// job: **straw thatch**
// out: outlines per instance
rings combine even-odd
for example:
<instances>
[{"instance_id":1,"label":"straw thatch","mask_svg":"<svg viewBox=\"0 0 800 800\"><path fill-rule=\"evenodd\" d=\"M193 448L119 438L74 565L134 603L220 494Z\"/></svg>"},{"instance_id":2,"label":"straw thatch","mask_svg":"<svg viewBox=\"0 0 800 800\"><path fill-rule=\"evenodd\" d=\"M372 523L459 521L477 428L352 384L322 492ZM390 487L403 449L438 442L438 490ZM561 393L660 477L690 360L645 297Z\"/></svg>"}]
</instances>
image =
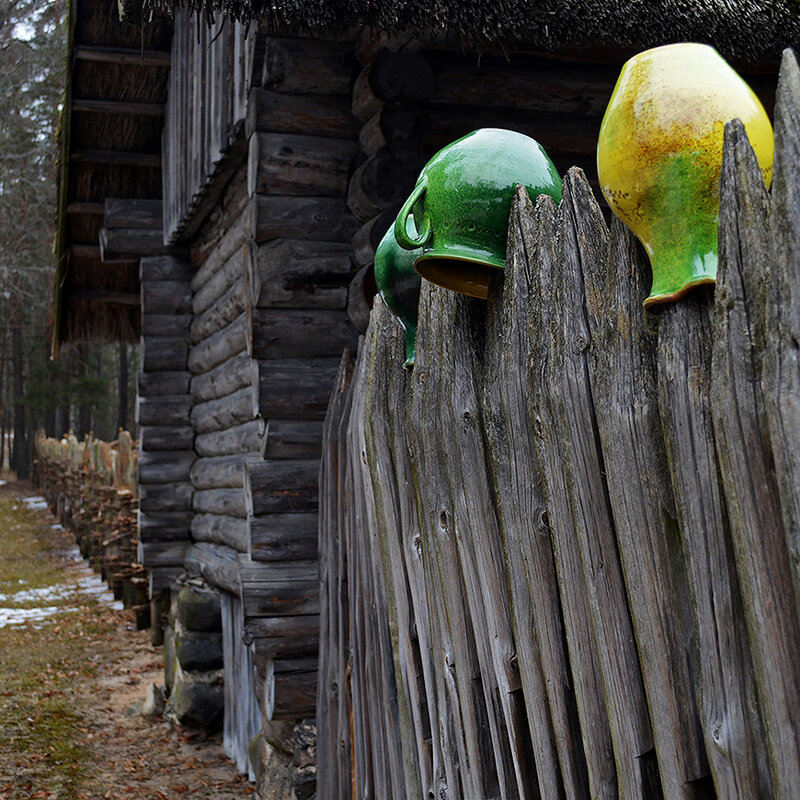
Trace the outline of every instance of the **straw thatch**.
<instances>
[{"instance_id":1,"label":"straw thatch","mask_svg":"<svg viewBox=\"0 0 800 800\"><path fill-rule=\"evenodd\" d=\"M397 0L179 0L155 0L169 7L186 6L211 18L222 14L243 21L257 20L272 30L321 36L344 31L358 25L366 25L382 31L420 35L454 34L471 42L522 41L547 50L600 45L639 49L675 41L701 41L713 44L723 55L740 60L758 60L779 54L785 46L800 45L800 5L794 0L628 0L622 3L593 0Z\"/></svg>"}]
</instances>

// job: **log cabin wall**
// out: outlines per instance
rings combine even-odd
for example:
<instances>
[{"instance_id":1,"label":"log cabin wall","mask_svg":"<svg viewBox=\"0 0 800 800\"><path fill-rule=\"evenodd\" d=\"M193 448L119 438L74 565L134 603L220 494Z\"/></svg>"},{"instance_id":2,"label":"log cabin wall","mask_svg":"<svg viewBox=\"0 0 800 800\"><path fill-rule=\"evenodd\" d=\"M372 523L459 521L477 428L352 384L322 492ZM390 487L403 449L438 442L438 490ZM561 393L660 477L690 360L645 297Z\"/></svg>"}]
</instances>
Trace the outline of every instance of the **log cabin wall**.
<instances>
[{"instance_id":1,"label":"log cabin wall","mask_svg":"<svg viewBox=\"0 0 800 800\"><path fill-rule=\"evenodd\" d=\"M189 476L191 466L195 459L190 414L193 400L189 392L188 350L187 335L191 319L191 266L186 256L163 255L140 258L141 320L141 371L138 377L137 422L140 426L139 481L139 560L150 569L150 597L155 601L169 589L170 583L182 570L183 560L189 544L193 489Z\"/></svg>"},{"instance_id":2,"label":"log cabin wall","mask_svg":"<svg viewBox=\"0 0 800 800\"><path fill-rule=\"evenodd\" d=\"M200 577L221 594L226 708L225 748L241 767L253 772L249 749L254 717L262 721L268 734L314 714L318 639L317 492L322 421L341 350L356 343L348 312L348 287L354 273L349 244L358 226L344 199L359 153L357 124L350 112L350 93L356 70L352 43L258 37L253 42L247 101L233 121L227 149L216 166L208 161L201 170L203 189L190 208L188 183L171 190L165 181L165 209L184 202L185 223L167 225L167 235L188 237L191 248L191 320L187 330L191 433L196 459L191 465L192 511L191 540L182 565L190 575ZM175 175L188 154L179 147L181 125L169 129L170 111L165 132L165 176ZM172 55L176 64L189 59L197 43L177 32ZM178 114L208 120L201 101ZM176 97L187 89L175 78ZM254 680L243 680L255 666Z\"/></svg>"}]
</instances>

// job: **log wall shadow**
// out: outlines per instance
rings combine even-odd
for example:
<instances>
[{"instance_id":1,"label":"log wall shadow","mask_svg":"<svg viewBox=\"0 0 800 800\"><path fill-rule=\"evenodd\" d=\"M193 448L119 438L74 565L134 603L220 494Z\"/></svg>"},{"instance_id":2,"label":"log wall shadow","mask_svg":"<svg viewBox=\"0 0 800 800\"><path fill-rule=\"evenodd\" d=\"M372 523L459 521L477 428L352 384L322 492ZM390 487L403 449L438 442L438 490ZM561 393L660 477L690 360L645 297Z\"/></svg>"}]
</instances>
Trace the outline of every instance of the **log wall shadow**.
<instances>
[{"instance_id":1,"label":"log wall shadow","mask_svg":"<svg viewBox=\"0 0 800 800\"><path fill-rule=\"evenodd\" d=\"M790 798L800 785L800 666L798 474L800 388L797 272L800 257L800 70L787 51L777 93L775 183L768 194L742 125L727 125L721 192L719 274L715 294L704 288L652 315L641 309L650 282L646 256L627 229L615 221L608 227L582 171L569 170L560 206L518 190L510 218L507 269L493 284L487 304L424 285L414 371L402 371L403 332L378 300L354 367L346 354L326 421L321 488L320 547L324 606L318 712L320 731L319 794L331 798L692 798Z\"/></svg>"}]
</instances>

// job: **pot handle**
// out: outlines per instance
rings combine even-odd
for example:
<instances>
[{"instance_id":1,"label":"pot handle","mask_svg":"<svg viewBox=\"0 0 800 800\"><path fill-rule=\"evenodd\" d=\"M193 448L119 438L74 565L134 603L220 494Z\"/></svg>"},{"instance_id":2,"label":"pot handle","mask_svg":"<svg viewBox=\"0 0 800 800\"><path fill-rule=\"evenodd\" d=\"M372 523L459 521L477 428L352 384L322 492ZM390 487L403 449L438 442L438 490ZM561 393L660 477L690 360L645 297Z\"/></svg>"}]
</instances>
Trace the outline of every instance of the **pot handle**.
<instances>
[{"instance_id":1,"label":"pot handle","mask_svg":"<svg viewBox=\"0 0 800 800\"><path fill-rule=\"evenodd\" d=\"M407 230L408 221L414 205L426 191L428 182L427 176L423 175L401 209L394 225L394 234L396 242L404 249L413 250L424 246L431 237L431 228L429 219L425 216L418 225L416 238L409 236Z\"/></svg>"}]
</instances>

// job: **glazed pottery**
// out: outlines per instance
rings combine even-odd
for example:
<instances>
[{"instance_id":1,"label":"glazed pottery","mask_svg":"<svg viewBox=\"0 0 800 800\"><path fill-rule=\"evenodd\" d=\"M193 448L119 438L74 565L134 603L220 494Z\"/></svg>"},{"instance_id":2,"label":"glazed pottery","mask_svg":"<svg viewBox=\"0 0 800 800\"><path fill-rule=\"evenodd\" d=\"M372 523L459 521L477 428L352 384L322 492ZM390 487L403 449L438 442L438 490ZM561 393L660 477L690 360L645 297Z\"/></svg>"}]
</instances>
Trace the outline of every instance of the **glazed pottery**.
<instances>
[{"instance_id":1,"label":"glazed pottery","mask_svg":"<svg viewBox=\"0 0 800 800\"><path fill-rule=\"evenodd\" d=\"M772 178L773 134L769 119L756 95L714 49L703 44L683 43L655 48L641 53L629 60L623 67L600 128L597 156L599 181L604 195L615 214L628 225L645 247L652 265L653 283L644 307L675 300L696 286L716 281L719 204L719 185L725 124L737 116L744 124L768 187Z\"/></svg>"},{"instance_id":2,"label":"glazed pottery","mask_svg":"<svg viewBox=\"0 0 800 800\"><path fill-rule=\"evenodd\" d=\"M405 368L409 370L414 365L416 335L421 279L414 269L414 260L422 254L421 249L409 250L400 247L395 239L394 226L390 226L376 249L374 264L375 280L380 294L387 307L399 321L405 333L406 355ZM408 216L407 221L407 231L410 238L416 237L417 233L413 216Z\"/></svg>"},{"instance_id":3,"label":"glazed pottery","mask_svg":"<svg viewBox=\"0 0 800 800\"><path fill-rule=\"evenodd\" d=\"M400 245L408 250L423 248L413 267L421 276L440 286L471 296L486 298L491 270L505 268L507 228L513 194L517 185L524 185L534 201L542 193L548 194L558 203L561 197L561 181L557 171L545 152L535 140L523 134L503 129L479 129L441 149L423 169L413 191L402 208L395 224L395 238ZM418 227L418 236L409 236L406 230L406 222L412 211Z\"/></svg>"}]
</instances>

